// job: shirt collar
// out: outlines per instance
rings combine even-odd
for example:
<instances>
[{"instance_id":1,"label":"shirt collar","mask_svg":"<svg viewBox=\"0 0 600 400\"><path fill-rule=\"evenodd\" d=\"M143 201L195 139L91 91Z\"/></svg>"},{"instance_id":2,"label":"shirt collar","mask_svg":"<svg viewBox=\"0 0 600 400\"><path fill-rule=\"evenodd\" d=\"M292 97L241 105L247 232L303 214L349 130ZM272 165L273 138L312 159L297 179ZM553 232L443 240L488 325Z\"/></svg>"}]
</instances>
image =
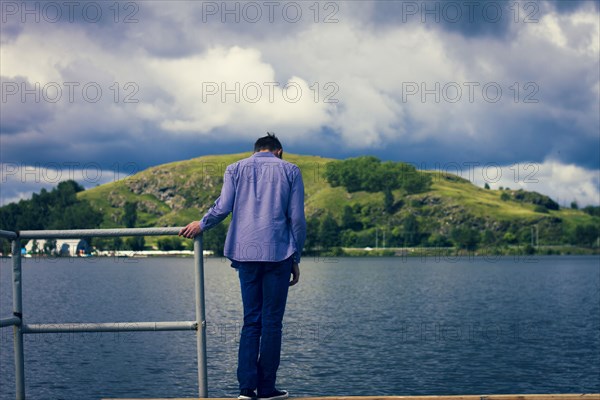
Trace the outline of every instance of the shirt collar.
<instances>
[{"instance_id":1,"label":"shirt collar","mask_svg":"<svg viewBox=\"0 0 600 400\"><path fill-rule=\"evenodd\" d=\"M253 153L253 157L276 157L273 153L269 152L255 152L257 153Z\"/></svg>"}]
</instances>

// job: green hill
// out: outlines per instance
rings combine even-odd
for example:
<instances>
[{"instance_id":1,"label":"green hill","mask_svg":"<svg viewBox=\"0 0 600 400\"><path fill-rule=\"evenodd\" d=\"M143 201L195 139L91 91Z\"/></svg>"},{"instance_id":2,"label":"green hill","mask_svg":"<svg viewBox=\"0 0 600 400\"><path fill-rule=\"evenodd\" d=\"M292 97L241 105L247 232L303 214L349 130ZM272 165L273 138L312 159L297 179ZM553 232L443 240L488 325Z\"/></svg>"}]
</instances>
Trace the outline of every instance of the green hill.
<instances>
[{"instance_id":1,"label":"green hill","mask_svg":"<svg viewBox=\"0 0 600 400\"><path fill-rule=\"evenodd\" d=\"M520 190L490 190L477 187L467 180L451 174L428 171L420 172L431 179L429 187L417 193L410 193L403 189L393 189L386 204L384 191L349 191L343 186L332 187L326 178L326 164L338 160L285 153L285 159L300 166L305 184L305 204L309 227L308 247L374 247L374 238L386 232L387 247L420 246L453 246L471 248L486 246L524 246L531 243L532 226L537 229L540 246L569 245L597 247L600 218L582 210L562 209L548 197L537 193ZM78 198L86 200L103 215L102 227L124 227L124 204L137 202L137 215L136 226L179 226L201 218L220 193L225 166L252 154L241 153L215 156L208 156L156 166L124 179L78 193ZM224 236L224 227L218 230L219 240Z\"/></svg>"},{"instance_id":2,"label":"green hill","mask_svg":"<svg viewBox=\"0 0 600 400\"><path fill-rule=\"evenodd\" d=\"M220 192L226 166L243 158L250 156L249 152L244 153L214 156L205 156L189 160L170 163L150 168L127 178L113 182L79 193L80 198L88 200L94 208L100 210L104 215L103 227L117 227L122 226L123 207L126 202L138 202L138 226L176 226L183 225L195 219L199 220L218 196ZM334 160L313 156L301 156L286 153L285 159L297 165L301 168L305 185L307 211L311 209L312 205L316 200L317 207L322 207L323 201L319 198L328 197L333 190L324 180L322 172L326 163Z\"/></svg>"}]
</instances>

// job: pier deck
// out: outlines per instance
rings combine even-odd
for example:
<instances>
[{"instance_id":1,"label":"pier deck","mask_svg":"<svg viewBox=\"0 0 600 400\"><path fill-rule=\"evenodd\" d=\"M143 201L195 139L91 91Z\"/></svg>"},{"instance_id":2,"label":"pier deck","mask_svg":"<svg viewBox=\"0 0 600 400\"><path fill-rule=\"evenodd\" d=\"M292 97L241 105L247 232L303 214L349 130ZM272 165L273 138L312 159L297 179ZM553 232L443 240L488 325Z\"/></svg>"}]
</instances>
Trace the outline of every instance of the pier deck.
<instances>
[{"instance_id":1,"label":"pier deck","mask_svg":"<svg viewBox=\"0 0 600 400\"><path fill-rule=\"evenodd\" d=\"M486 395L458 395L416 396L343 396L321 397L290 397L294 400L600 400L600 394L488 394ZM104 398L101 400L199 400L202 398L173 398L165 399L133 398L121 398L117 399L109 398ZM231 400L231 398L214 398L213 400Z\"/></svg>"}]
</instances>

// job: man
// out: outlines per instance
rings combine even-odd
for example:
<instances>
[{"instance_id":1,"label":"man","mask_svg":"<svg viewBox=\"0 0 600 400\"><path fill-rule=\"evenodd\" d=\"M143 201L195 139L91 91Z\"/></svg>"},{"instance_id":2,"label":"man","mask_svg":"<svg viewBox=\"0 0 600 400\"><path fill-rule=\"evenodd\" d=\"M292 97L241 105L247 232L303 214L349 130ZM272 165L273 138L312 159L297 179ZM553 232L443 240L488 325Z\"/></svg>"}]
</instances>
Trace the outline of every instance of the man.
<instances>
[{"instance_id":1,"label":"man","mask_svg":"<svg viewBox=\"0 0 600 400\"><path fill-rule=\"evenodd\" d=\"M280 360L282 332L282 323L289 286L295 285L299 279L299 262L306 235L306 224L304 212L304 186L300 171L297 166L282 159L283 151L280 141L271 133L255 142L253 155L228 166L225 173L221 194L200 222L194 221L180 231L181 236L192 238L219 223L231 212L232 217L225 243L224 255L229 258L239 274L244 314L244 321L239 346L237 375L240 389L239 399L248 400L262 399L267 400L286 399L288 395L287 391L275 389L276 374Z\"/></svg>"}]
</instances>

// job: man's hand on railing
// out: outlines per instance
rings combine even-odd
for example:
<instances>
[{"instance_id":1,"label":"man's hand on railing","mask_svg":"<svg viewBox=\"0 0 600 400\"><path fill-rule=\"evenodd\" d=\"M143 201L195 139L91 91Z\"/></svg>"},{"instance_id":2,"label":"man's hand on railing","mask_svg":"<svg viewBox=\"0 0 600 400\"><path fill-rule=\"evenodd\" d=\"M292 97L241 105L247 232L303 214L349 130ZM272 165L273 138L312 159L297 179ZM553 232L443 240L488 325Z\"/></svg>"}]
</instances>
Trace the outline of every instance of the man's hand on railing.
<instances>
[{"instance_id":1,"label":"man's hand on railing","mask_svg":"<svg viewBox=\"0 0 600 400\"><path fill-rule=\"evenodd\" d=\"M178 235L183 237L192 239L193 238L197 236L202 232L199 221L194 221L190 223L185 227L180 230Z\"/></svg>"}]
</instances>

